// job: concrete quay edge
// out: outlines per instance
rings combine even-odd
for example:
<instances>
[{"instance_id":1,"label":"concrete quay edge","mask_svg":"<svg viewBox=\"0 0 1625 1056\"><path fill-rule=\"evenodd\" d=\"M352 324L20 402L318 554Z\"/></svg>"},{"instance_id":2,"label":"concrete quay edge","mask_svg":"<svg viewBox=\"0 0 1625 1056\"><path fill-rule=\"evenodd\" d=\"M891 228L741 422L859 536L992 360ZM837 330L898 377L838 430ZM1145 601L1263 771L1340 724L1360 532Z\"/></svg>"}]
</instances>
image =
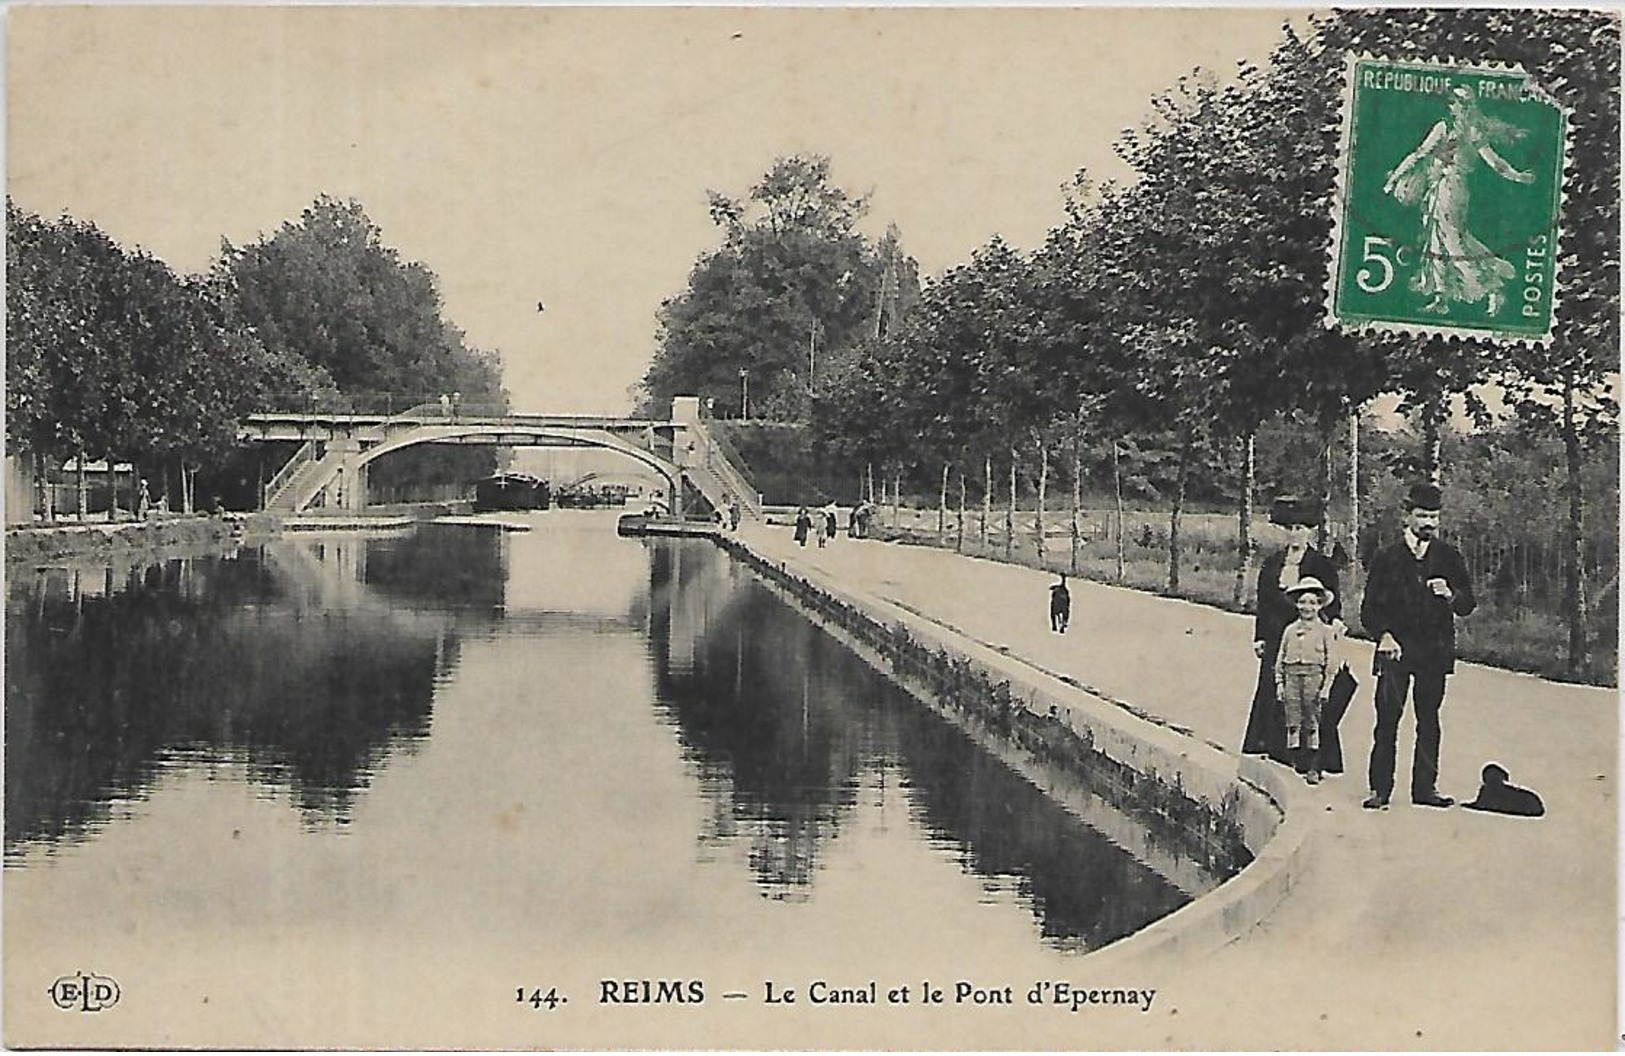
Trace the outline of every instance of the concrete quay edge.
<instances>
[{"instance_id":1,"label":"concrete quay edge","mask_svg":"<svg viewBox=\"0 0 1625 1056\"><path fill-rule=\"evenodd\" d=\"M1300 881L1308 868L1319 815L1298 782L1264 760L1243 757L1149 713L1028 660L1009 649L987 643L897 601L843 585L829 575L757 549L736 536L716 536L718 544L769 577L793 578L936 646L948 649L1010 680L1021 705L1034 714L1055 713L1075 730L1083 726L1092 733L1095 748L1113 759L1162 780L1167 774L1186 796L1218 802L1227 794L1235 795L1246 844L1254 860L1218 886L1165 917L1086 956L1091 964L1104 965L1145 958L1206 953L1233 942L1261 922ZM808 616L828 628L828 621L802 607ZM900 681L881 665L882 675Z\"/></svg>"}]
</instances>

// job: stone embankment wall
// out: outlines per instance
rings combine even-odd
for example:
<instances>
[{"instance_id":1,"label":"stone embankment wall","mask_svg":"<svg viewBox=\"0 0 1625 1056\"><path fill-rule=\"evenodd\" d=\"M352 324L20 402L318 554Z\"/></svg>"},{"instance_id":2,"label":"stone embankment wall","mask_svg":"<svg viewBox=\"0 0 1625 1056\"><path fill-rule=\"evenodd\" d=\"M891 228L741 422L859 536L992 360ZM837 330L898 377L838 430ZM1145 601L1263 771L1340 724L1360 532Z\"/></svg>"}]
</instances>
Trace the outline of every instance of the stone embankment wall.
<instances>
[{"instance_id":1,"label":"stone embankment wall","mask_svg":"<svg viewBox=\"0 0 1625 1056\"><path fill-rule=\"evenodd\" d=\"M1228 879L1216 890L1113 948L1193 950L1227 942L1262 918L1283 897L1301 871L1307 822L1297 788L1250 760L1240 761L1210 744L1121 702L1094 693L1064 675L1046 672L883 599L861 596L828 579L765 558L732 536L716 540L884 674L1097 827L1100 801L1129 821L1107 834L1139 855L1167 863L1192 862L1205 874Z\"/></svg>"},{"instance_id":2,"label":"stone embankment wall","mask_svg":"<svg viewBox=\"0 0 1625 1056\"><path fill-rule=\"evenodd\" d=\"M6 565L12 568L112 557L129 553L226 545L234 538L261 537L280 532L280 520L273 514L254 514L229 518L210 516L183 517L138 521L43 527L14 527L7 530L5 538Z\"/></svg>"}]
</instances>

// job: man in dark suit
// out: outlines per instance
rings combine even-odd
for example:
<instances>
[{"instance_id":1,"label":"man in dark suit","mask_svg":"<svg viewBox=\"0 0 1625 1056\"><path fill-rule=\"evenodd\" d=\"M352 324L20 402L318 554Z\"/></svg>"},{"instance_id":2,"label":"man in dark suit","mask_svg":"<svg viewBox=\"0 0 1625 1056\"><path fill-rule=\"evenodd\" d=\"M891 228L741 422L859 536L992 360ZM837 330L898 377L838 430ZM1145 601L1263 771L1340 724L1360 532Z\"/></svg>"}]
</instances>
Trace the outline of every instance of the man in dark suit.
<instances>
[{"instance_id":1,"label":"man in dark suit","mask_svg":"<svg viewBox=\"0 0 1625 1056\"><path fill-rule=\"evenodd\" d=\"M1440 712L1448 675L1453 671L1455 658L1455 617L1471 614L1476 604L1463 558L1457 550L1438 537L1441 501L1440 488L1424 482L1409 489L1402 540L1379 551L1372 560L1360 614L1365 631L1378 641L1373 664L1377 718L1369 770L1371 794L1362 804L1367 809L1386 809L1393 790L1398 726L1408 695L1414 699L1417 729L1411 781L1411 800L1416 805L1449 808L1454 800L1437 792L1440 740Z\"/></svg>"}]
</instances>

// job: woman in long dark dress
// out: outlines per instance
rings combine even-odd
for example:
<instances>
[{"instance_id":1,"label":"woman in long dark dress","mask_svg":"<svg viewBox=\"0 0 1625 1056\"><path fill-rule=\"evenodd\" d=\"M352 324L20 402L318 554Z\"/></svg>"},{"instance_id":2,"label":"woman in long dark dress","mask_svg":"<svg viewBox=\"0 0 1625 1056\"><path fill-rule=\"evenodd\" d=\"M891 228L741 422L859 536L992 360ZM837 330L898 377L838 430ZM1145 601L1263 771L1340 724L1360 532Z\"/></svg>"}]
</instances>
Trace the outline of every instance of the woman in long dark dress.
<instances>
[{"instance_id":1,"label":"woman in long dark dress","mask_svg":"<svg viewBox=\"0 0 1625 1056\"><path fill-rule=\"evenodd\" d=\"M1302 578L1312 576L1331 590L1335 598L1323 611L1322 619L1340 624L1341 592L1334 564L1311 544L1322 517L1318 506L1302 499L1278 498L1271 507L1270 522L1278 527L1286 545L1264 558L1257 583L1254 652L1260 659L1259 674L1242 746L1243 753L1265 755L1278 762L1295 767L1306 767L1309 761L1296 759L1287 747L1283 709L1275 693L1273 666L1286 627L1297 617L1294 603L1284 592ZM1331 772L1341 772L1341 758Z\"/></svg>"}]
</instances>

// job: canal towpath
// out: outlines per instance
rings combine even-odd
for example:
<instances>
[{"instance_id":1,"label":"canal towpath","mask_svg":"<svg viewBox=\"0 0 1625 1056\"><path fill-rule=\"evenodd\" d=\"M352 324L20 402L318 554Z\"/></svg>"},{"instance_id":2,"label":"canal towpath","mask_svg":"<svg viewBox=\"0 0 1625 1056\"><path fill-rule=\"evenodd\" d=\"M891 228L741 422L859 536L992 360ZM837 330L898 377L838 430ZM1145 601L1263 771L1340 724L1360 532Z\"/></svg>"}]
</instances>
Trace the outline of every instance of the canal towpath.
<instances>
[{"instance_id":1,"label":"canal towpath","mask_svg":"<svg viewBox=\"0 0 1625 1056\"><path fill-rule=\"evenodd\" d=\"M1413 715L1402 721L1395 805L1383 812L1361 810L1374 717L1369 643L1351 642L1350 653L1361 686L1341 726L1346 772L1294 798L1292 809L1314 812L1301 874L1276 909L1210 954L1183 957L1149 950L1132 965L1170 998L1144 1022L1091 1037L1091 1047L1456 1049L1507 1048L1591 1049L1615 1045L1618 696L1610 689L1570 685L1474 664L1459 664L1444 705L1440 789L1462 801L1474 796L1483 764L1494 759L1545 800L1547 816L1533 819L1411 806L1406 795ZM1124 702L1235 754L1257 675L1251 618L1176 599L1072 579L1072 626L1064 636L1049 630L1047 604L1052 574L930 548L840 537L825 548L798 547L786 528L747 524L738 539L763 557L901 607L948 630Z\"/></svg>"}]
</instances>

